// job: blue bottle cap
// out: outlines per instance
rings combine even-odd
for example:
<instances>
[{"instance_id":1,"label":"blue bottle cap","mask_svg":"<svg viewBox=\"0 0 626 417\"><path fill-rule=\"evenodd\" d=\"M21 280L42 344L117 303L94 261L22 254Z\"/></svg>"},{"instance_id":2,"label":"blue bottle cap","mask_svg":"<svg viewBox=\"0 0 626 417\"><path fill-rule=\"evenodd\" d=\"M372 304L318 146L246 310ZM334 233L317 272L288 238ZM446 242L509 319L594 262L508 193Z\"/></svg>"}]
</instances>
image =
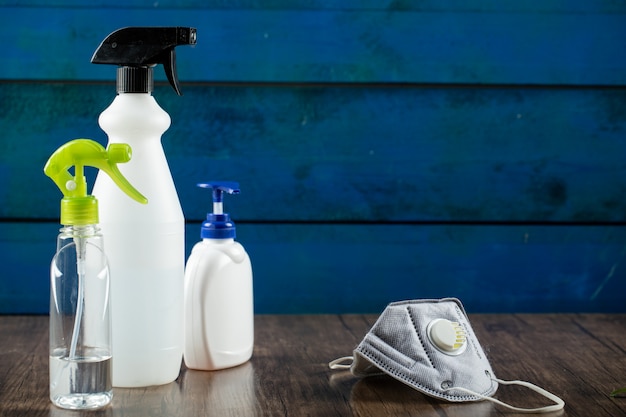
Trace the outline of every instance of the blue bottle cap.
<instances>
[{"instance_id":1,"label":"blue bottle cap","mask_svg":"<svg viewBox=\"0 0 626 417\"><path fill-rule=\"evenodd\" d=\"M204 183L198 183L197 186L201 188L213 189L213 212L207 214L207 219L202 223L201 230L201 238L216 239L236 238L236 228L234 223L230 218L229 214L223 212L223 193L234 194L240 194L239 184L237 182L225 181L211 181Z\"/></svg>"}]
</instances>

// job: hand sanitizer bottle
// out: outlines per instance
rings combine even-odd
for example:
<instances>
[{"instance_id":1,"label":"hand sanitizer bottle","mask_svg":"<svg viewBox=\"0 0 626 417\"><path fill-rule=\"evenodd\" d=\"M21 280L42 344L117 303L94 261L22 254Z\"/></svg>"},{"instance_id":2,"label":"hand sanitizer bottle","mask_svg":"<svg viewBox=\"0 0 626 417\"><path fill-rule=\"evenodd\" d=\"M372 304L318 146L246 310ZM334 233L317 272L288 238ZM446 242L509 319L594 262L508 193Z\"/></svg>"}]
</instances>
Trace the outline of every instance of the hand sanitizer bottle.
<instances>
[{"instance_id":1,"label":"hand sanitizer bottle","mask_svg":"<svg viewBox=\"0 0 626 417\"><path fill-rule=\"evenodd\" d=\"M126 199L108 177L98 174L92 193L100 200L102 232L107 241L109 260L112 274L111 293L113 348L113 386L118 387L142 387L169 383L175 380L180 372L183 351L183 286L185 259L184 217L175 186L161 142L161 136L170 126L170 117L159 105L151 93L153 89L153 68L161 63L174 90L180 94L176 73L175 48L179 45L192 45L196 43L196 29L180 27L129 27L115 31L106 38L94 53L91 63L117 65L117 95L109 107L99 116L99 125L108 134L109 144L126 143L133 147L134 159L120 168L125 176L146 195L150 202L146 207L133 204Z\"/></svg>"},{"instance_id":2,"label":"hand sanitizer bottle","mask_svg":"<svg viewBox=\"0 0 626 417\"><path fill-rule=\"evenodd\" d=\"M55 151L46 163L44 171L57 185L65 196L61 201L61 222L64 226L61 230L57 240L57 251L51 263L50 334L49 342L50 346L49 370L50 374L50 400L58 407L69 409L96 409L106 406L112 399L111 360L111 328L109 304L110 296L109 268L103 248L103 239L98 226L98 201L92 196L87 194L87 185L83 172L86 165L93 166L108 174L123 191L139 202L146 203L146 199L122 176L116 164L128 162L131 156L130 146L122 144L113 144L106 150L96 142L85 139L78 139L67 143ZM67 171L74 165L74 177Z\"/></svg>"},{"instance_id":3,"label":"hand sanitizer bottle","mask_svg":"<svg viewBox=\"0 0 626 417\"><path fill-rule=\"evenodd\" d=\"M216 181L198 184L198 187L213 189L213 213L209 213L201 228L202 241L194 246L186 265L184 295L185 303L185 333L184 360L188 368L200 370L216 370L236 366L249 360L252 354L254 341L253 292L251 263L248 255L242 245L234 240L236 235L235 226L228 214L223 212L223 193L236 194L240 192L238 183Z\"/></svg>"}]
</instances>

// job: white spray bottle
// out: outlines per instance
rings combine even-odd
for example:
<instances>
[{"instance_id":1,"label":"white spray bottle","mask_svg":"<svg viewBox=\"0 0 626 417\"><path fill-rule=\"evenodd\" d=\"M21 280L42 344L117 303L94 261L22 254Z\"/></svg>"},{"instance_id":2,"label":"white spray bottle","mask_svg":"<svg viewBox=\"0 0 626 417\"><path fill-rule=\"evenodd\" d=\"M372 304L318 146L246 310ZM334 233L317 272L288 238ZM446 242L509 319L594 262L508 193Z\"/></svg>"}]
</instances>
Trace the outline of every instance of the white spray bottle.
<instances>
[{"instance_id":1,"label":"white spray bottle","mask_svg":"<svg viewBox=\"0 0 626 417\"><path fill-rule=\"evenodd\" d=\"M92 166L109 175L120 189L134 199L144 204L148 201L125 179L116 164L129 162L132 150L125 144L112 144L105 150L99 143L86 139L77 139L64 144L52 154L44 168L45 174L50 177L64 194L61 204L61 222L63 226L57 240L57 251L51 263L50 279L50 399L58 407L70 409L94 409L106 406L112 399L111 360L110 284L108 264L103 245L103 237L98 226L98 200L87 192L87 186L83 166ZM74 176L67 170L74 165Z\"/></svg>"},{"instance_id":2,"label":"white spray bottle","mask_svg":"<svg viewBox=\"0 0 626 417\"><path fill-rule=\"evenodd\" d=\"M182 210L161 142L161 136L170 126L170 117L158 104L151 94L153 87L153 67L161 63L173 88L180 94L175 65L175 47L179 45L192 45L196 43L196 30L192 28L170 27L128 27L114 32L107 37L93 54L92 63L117 65L117 95L110 106L100 115L99 124L108 135L109 143L127 143L133 148L134 156L131 162L122 167L123 174L146 195L150 203L145 206L131 204L106 175L98 175L93 192L100 202L102 232L107 242L112 279L111 298L113 344L113 385L117 387L139 387L164 384L174 381L179 375L183 350L183 286L185 255L184 219Z\"/></svg>"},{"instance_id":3,"label":"white spray bottle","mask_svg":"<svg viewBox=\"0 0 626 417\"><path fill-rule=\"evenodd\" d=\"M228 214L223 212L223 193L236 194L240 192L238 183L216 181L198 184L199 187L213 189L213 213L209 213L201 228L201 236L203 240L195 245L187 262L185 274L185 338L184 359L188 368L200 370L216 370L235 366L246 362L252 355L254 339L253 294L252 269L249 256L241 244L235 241L236 231L234 223Z\"/></svg>"}]
</instances>

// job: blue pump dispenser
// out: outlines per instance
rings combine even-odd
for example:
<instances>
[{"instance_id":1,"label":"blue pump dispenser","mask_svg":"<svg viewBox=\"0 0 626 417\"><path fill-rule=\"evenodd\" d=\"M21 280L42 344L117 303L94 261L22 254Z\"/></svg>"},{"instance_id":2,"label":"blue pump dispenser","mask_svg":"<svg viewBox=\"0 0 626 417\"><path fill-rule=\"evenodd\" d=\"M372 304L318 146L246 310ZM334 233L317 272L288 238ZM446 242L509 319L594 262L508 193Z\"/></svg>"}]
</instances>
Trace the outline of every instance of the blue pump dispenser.
<instances>
[{"instance_id":1,"label":"blue pump dispenser","mask_svg":"<svg viewBox=\"0 0 626 417\"><path fill-rule=\"evenodd\" d=\"M201 237L204 239L227 239L236 237L236 228L234 223L230 218L229 214L223 212L223 193L234 194L240 194L239 184L237 182L221 181L212 181L205 183L198 183L197 186L201 188L213 189L213 212L207 214L207 219L202 223L201 230Z\"/></svg>"}]
</instances>

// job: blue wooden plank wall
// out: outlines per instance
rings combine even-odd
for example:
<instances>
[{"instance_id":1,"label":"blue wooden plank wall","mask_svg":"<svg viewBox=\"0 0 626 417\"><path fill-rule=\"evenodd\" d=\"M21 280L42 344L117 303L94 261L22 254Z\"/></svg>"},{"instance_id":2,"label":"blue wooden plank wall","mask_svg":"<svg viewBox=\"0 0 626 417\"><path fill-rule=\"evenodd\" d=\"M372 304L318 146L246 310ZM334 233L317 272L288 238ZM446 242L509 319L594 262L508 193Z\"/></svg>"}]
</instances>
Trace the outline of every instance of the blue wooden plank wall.
<instances>
[{"instance_id":1,"label":"blue wooden plank wall","mask_svg":"<svg viewBox=\"0 0 626 417\"><path fill-rule=\"evenodd\" d=\"M195 182L217 178L239 180L243 193L226 201L227 207L238 223L238 238L250 252L255 276L256 313L304 313L379 312L388 302L411 298L457 296L471 312L626 312L626 6L623 2L570 0L507 2L492 1L278 0L268 1L172 0L168 1L0 0L0 41L3 46L0 77L0 313L46 313L48 308L48 266L54 250L60 194L41 170L47 158L62 142L84 136L107 143L96 119L114 98L114 68L89 64L92 53L106 35L119 27L159 25L197 27L198 46L178 48L178 69L184 95L178 98L165 83L162 70L157 70L156 99L172 117L172 126L162 139L187 220L187 253L198 239L199 224L210 205L209 195L194 187Z\"/></svg>"}]
</instances>

